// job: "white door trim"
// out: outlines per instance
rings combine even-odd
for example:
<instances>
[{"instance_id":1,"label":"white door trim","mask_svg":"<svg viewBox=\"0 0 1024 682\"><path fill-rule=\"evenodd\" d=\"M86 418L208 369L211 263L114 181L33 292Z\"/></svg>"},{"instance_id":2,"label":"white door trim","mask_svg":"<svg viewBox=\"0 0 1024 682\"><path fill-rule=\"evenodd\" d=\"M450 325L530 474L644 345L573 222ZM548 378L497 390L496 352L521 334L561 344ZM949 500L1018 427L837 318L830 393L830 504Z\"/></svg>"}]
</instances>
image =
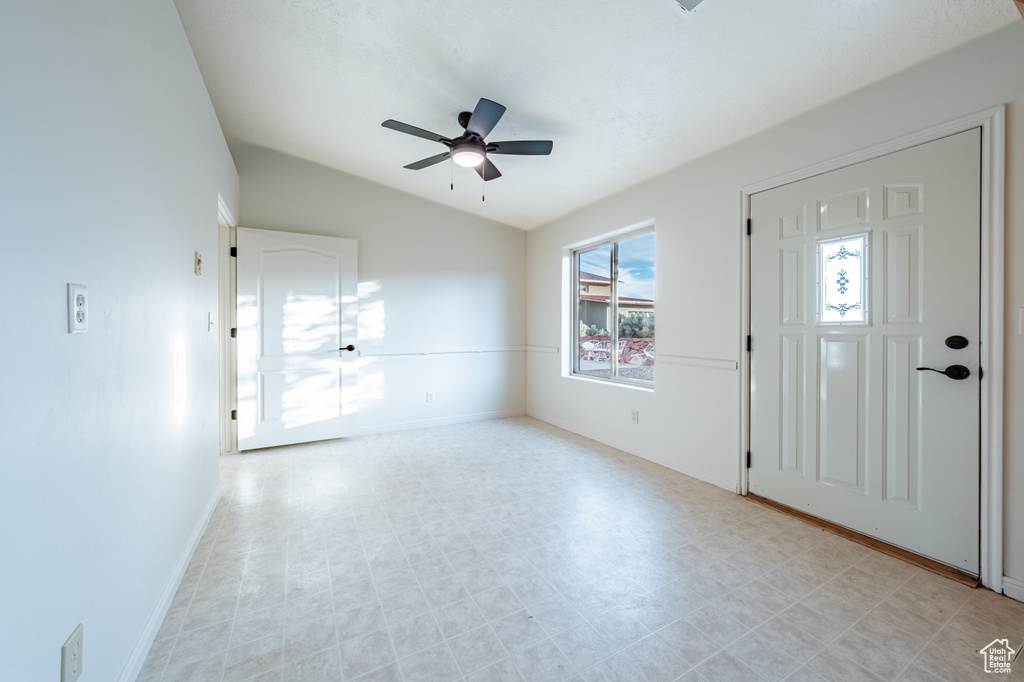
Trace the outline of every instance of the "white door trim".
<instances>
[{"instance_id":1,"label":"white door trim","mask_svg":"<svg viewBox=\"0 0 1024 682\"><path fill-rule=\"evenodd\" d=\"M218 278L219 320L218 341L220 361L219 398L219 430L220 454L237 453L237 423L231 419L231 412L237 404L237 357L235 343L230 330L236 326L236 295L235 262L229 251L236 243L235 229L236 222L224 199L218 193Z\"/></svg>"},{"instance_id":2,"label":"white door trim","mask_svg":"<svg viewBox=\"0 0 1024 682\"><path fill-rule=\"evenodd\" d=\"M1002 593L1003 539L1003 369L1004 249L1005 142L1005 106L1000 106L741 188L740 195L740 223L744 228L750 215L750 198L752 194L848 166L978 127L982 129L981 200L981 326L980 359L984 374L981 393L981 441L980 578L983 585ZM750 356L745 351L745 340L750 331L750 244L748 238L742 240L741 255L741 321L742 339L740 373L741 452L737 453L741 495L748 493L748 472L746 466L746 454L750 446Z\"/></svg>"}]
</instances>

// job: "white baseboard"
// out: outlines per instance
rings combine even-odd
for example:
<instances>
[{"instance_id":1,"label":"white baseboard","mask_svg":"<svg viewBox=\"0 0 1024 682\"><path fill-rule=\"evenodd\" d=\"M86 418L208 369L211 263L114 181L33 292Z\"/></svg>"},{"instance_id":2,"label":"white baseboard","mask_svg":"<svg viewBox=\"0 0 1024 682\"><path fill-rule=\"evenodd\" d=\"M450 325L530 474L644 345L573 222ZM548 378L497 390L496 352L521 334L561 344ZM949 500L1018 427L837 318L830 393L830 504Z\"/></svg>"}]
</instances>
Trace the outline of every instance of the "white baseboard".
<instances>
[{"instance_id":1,"label":"white baseboard","mask_svg":"<svg viewBox=\"0 0 1024 682\"><path fill-rule=\"evenodd\" d=\"M680 464L655 453L617 439L552 417L548 415L527 409L527 415L552 425L597 441L651 461L673 470L733 492L739 493L738 482L705 471L701 469Z\"/></svg>"},{"instance_id":2,"label":"white baseboard","mask_svg":"<svg viewBox=\"0 0 1024 682\"><path fill-rule=\"evenodd\" d=\"M368 427L359 427L356 434L361 436L446 425L493 419L524 416L528 413L524 407L519 409L460 415L449 417L403 422L392 424Z\"/></svg>"},{"instance_id":3,"label":"white baseboard","mask_svg":"<svg viewBox=\"0 0 1024 682\"><path fill-rule=\"evenodd\" d=\"M198 545L221 498L221 492L218 485L196 524L171 576L135 644L117 679L118 682L134 682L139 674L155 638L164 619Z\"/></svg>"},{"instance_id":4,"label":"white baseboard","mask_svg":"<svg viewBox=\"0 0 1024 682\"><path fill-rule=\"evenodd\" d=\"M1024 602L1024 581L1003 576L1002 581L1002 588L1003 594L1015 600Z\"/></svg>"}]
</instances>

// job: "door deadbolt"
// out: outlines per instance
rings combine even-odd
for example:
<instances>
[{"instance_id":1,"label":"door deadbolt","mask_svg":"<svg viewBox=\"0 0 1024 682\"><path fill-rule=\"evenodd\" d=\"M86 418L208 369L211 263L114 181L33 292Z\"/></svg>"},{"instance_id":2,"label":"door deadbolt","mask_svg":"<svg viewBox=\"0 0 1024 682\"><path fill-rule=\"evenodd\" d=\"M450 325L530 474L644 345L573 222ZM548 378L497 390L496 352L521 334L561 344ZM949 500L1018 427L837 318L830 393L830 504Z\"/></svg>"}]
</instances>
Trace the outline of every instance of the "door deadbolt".
<instances>
[{"instance_id":1,"label":"door deadbolt","mask_svg":"<svg viewBox=\"0 0 1024 682\"><path fill-rule=\"evenodd\" d=\"M968 339L960 335L952 335L945 339L945 344L948 348L958 350L967 347L969 343Z\"/></svg>"}]
</instances>

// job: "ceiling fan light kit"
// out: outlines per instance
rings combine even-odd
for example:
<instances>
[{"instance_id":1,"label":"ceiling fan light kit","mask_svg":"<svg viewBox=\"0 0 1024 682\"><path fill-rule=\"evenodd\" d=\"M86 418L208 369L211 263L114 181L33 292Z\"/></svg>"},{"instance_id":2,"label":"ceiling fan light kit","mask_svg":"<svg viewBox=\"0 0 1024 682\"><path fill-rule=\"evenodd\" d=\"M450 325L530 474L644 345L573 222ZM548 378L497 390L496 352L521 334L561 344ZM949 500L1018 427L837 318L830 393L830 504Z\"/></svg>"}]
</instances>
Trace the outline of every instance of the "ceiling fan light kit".
<instances>
[{"instance_id":1,"label":"ceiling fan light kit","mask_svg":"<svg viewBox=\"0 0 1024 682\"><path fill-rule=\"evenodd\" d=\"M449 151L408 164L405 168L413 170L421 170L450 158L457 165L468 168L474 168L483 180L488 181L501 177L501 173L487 157L491 154L532 155L549 155L554 145L548 140L510 141L487 143L484 138L491 132L506 110L505 106L481 97L473 112L461 112L458 116L458 123L466 130L464 134L455 138L450 138L391 119L384 121L381 126L394 130L440 143L448 147Z\"/></svg>"},{"instance_id":2,"label":"ceiling fan light kit","mask_svg":"<svg viewBox=\"0 0 1024 682\"><path fill-rule=\"evenodd\" d=\"M455 164L465 168L474 168L482 164L485 159L485 151L483 145L475 143L471 141L467 141L452 145L451 157Z\"/></svg>"}]
</instances>

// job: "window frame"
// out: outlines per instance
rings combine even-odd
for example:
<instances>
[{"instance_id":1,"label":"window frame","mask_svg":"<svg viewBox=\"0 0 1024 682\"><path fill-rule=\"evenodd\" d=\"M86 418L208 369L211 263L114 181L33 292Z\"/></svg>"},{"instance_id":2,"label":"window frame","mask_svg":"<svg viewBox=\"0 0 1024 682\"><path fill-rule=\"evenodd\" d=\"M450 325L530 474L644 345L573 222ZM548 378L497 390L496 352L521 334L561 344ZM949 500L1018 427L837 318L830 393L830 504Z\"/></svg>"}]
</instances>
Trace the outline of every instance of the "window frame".
<instances>
[{"instance_id":1,"label":"window frame","mask_svg":"<svg viewBox=\"0 0 1024 682\"><path fill-rule=\"evenodd\" d=\"M647 222L596 239L580 243L566 248L571 264L569 270L571 281L568 289L571 321L569 339L573 342L568 377L628 386L653 391L655 386L655 380L648 381L618 376L618 341L618 245L623 242L650 234L656 234L654 222ZM580 306L579 263L579 254L599 249L606 246L610 246L610 275L609 304L611 308L609 336L611 349L609 361L610 374L606 377L582 373L579 368L580 358L579 346ZM655 246L655 276L657 271L657 250ZM655 307L657 307L657 291L655 283Z\"/></svg>"}]
</instances>

